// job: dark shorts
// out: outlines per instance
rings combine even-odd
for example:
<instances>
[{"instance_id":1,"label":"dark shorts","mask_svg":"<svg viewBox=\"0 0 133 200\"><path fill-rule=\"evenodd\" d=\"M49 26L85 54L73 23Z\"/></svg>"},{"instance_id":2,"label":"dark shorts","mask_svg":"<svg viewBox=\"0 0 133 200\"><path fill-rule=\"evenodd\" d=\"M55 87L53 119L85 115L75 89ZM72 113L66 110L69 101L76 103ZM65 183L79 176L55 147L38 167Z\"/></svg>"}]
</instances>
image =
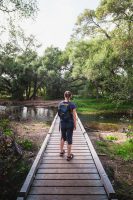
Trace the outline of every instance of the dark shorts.
<instances>
[{"instance_id":1,"label":"dark shorts","mask_svg":"<svg viewBox=\"0 0 133 200\"><path fill-rule=\"evenodd\" d=\"M63 140L68 142L69 145L73 144L72 143L72 139L74 126L73 122L69 122L71 123L61 123L61 139L63 139Z\"/></svg>"}]
</instances>

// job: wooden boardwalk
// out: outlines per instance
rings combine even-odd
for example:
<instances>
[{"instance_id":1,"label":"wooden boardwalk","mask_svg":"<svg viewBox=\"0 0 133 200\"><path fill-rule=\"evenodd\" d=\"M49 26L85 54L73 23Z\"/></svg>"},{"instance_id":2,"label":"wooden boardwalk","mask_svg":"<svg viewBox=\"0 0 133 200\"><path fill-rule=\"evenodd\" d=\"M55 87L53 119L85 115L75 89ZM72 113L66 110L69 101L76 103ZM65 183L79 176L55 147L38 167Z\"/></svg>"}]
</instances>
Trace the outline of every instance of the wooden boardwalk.
<instances>
[{"instance_id":1,"label":"wooden boardwalk","mask_svg":"<svg viewBox=\"0 0 133 200\"><path fill-rule=\"evenodd\" d=\"M72 200L102 200L115 199L115 193L111 184L94 149L92 144L80 120L78 118L77 128L75 132L74 130L72 151L74 154L74 158L70 161L66 161L66 156L62 157L59 156L59 145L60 141L59 124L59 119L56 114L56 116L47 135L37 156L25 181L19 193L17 200ZM66 145L65 148L66 151Z\"/></svg>"}]
</instances>

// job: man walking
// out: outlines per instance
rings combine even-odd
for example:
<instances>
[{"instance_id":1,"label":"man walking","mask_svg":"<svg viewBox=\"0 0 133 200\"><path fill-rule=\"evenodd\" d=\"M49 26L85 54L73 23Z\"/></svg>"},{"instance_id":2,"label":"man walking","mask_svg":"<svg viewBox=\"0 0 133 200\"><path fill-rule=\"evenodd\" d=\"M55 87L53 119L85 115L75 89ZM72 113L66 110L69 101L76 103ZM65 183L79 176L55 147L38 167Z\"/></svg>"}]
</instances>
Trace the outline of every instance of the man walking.
<instances>
[{"instance_id":1,"label":"man walking","mask_svg":"<svg viewBox=\"0 0 133 200\"><path fill-rule=\"evenodd\" d=\"M73 157L74 156L71 152L72 143L73 131L74 130L76 129L76 116L77 118L76 108L75 104L70 101L72 96L72 93L70 91L66 91L64 94L64 101L60 102L59 106L58 107L58 114L60 118L61 137L60 146L60 156L63 156L65 152L64 147L64 142L67 141L67 161L70 161Z\"/></svg>"}]
</instances>

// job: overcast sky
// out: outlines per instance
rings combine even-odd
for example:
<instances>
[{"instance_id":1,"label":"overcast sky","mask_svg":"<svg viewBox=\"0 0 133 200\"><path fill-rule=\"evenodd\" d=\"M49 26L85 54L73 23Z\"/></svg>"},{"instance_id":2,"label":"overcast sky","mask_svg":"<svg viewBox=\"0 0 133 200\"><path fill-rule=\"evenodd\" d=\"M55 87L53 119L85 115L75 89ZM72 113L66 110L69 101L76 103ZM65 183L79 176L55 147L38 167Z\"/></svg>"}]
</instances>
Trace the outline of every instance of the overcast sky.
<instances>
[{"instance_id":1,"label":"overcast sky","mask_svg":"<svg viewBox=\"0 0 133 200\"><path fill-rule=\"evenodd\" d=\"M34 34L36 37L38 41L42 43L42 49L44 49L48 46L52 45L56 47L58 47L63 50L65 47L70 38L75 23L78 15L83 12L83 10L87 8L92 9L96 9L100 1L101 0L38 0L39 4L39 8L40 10L37 17L36 21L33 21L24 26L26 27L25 28L26 32Z\"/></svg>"},{"instance_id":2,"label":"overcast sky","mask_svg":"<svg viewBox=\"0 0 133 200\"><path fill-rule=\"evenodd\" d=\"M83 10L87 8L90 9L96 9L100 1L101 0L38 0L39 7L39 11L37 17L35 21L31 20L23 20L23 23L20 24L27 34L32 34L36 36L36 38L42 45L40 52L43 52L46 47L53 45L54 47L58 47L63 50L65 47L70 38L75 23L78 15L83 12Z\"/></svg>"}]
</instances>

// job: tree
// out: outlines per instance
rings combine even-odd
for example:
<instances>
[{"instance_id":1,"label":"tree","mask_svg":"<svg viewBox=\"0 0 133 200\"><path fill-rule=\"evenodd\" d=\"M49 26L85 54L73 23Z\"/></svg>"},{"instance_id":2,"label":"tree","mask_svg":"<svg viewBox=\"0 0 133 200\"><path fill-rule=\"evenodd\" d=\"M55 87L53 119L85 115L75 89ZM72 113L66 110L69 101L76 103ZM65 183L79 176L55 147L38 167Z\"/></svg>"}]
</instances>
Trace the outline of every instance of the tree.
<instances>
[{"instance_id":1,"label":"tree","mask_svg":"<svg viewBox=\"0 0 133 200\"><path fill-rule=\"evenodd\" d=\"M35 0L0 0L0 11L4 13L9 13L7 14L15 13L15 12L19 15L23 17L30 17L36 13L38 9L37 6L37 1Z\"/></svg>"},{"instance_id":2,"label":"tree","mask_svg":"<svg viewBox=\"0 0 133 200\"><path fill-rule=\"evenodd\" d=\"M124 29L128 31L128 35L130 36L133 29L133 24L132 26L133 20L133 5L132 0L125 0L127 1L121 0L117 0L119 1L113 0L101 0L101 2L99 6L96 11L96 13L99 19L101 20L105 19L109 22L110 21L116 25L115 27Z\"/></svg>"},{"instance_id":3,"label":"tree","mask_svg":"<svg viewBox=\"0 0 133 200\"><path fill-rule=\"evenodd\" d=\"M93 10L85 9L83 13L79 15L78 20L77 18L76 29L75 27L76 34L82 34L80 35L84 37L84 36L88 38L89 37L93 37L94 35L94 34L98 36L99 34L103 34L106 38L110 39L109 31L108 30L106 26L105 27L106 23L105 20L99 20L97 16L95 11Z\"/></svg>"},{"instance_id":4,"label":"tree","mask_svg":"<svg viewBox=\"0 0 133 200\"><path fill-rule=\"evenodd\" d=\"M32 35L28 37L25 36L22 30L17 32L15 29L15 31L11 31L11 38L7 44L3 46L0 53L1 57L1 61L0 66L1 72L0 85L1 91L5 92L13 97L13 98L18 99L23 99L26 93L26 98L28 99L32 97L35 97L38 89L37 83L38 79L38 69L40 66L40 61L38 56L35 50L38 48L38 44L36 44L36 40L35 39Z\"/></svg>"},{"instance_id":5,"label":"tree","mask_svg":"<svg viewBox=\"0 0 133 200\"><path fill-rule=\"evenodd\" d=\"M59 98L61 96L62 92L62 67L64 63L64 60L62 58L62 53L58 48L54 47L51 46L46 49L42 58L42 64L43 68L46 73L44 77L45 81L46 90L46 94L48 98Z\"/></svg>"},{"instance_id":6,"label":"tree","mask_svg":"<svg viewBox=\"0 0 133 200\"><path fill-rule=\"evenodd\" d=\"M120 0L117 1L113 0L102 0L99 6L95 11L86 9L78 18L76 26L75 38L77 38L77 42L74 45L70 54L70 58L73 62L73 73L80 74L86 77L88 81L84 88L90 88L86 87L88 83L93 86L96 90L97 96L102 94L103 95L114 100L123 101L127 101L132 99L133 95L133 81L132 77L133 73L133 61L132 57L133 49L133 28L132 24L133 18L133 6L131 0L126 1ZM83 36L79 39L79 34Z\"/></svg>"}]
</instances>

